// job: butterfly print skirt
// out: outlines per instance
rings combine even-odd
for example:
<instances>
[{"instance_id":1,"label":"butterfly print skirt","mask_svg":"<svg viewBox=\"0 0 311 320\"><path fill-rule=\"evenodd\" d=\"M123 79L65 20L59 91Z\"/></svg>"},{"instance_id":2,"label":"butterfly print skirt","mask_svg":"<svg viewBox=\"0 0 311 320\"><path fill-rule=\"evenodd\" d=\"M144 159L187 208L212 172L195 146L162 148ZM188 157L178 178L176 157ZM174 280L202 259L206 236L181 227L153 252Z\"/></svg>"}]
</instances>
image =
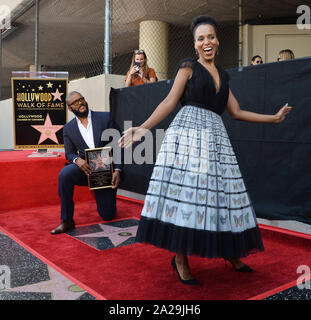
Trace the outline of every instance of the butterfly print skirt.
<instances>
[{"instance_id":1,"label":"butterfly print skirt","mask_svg":"<svg viewBox=\"0 0 311 320\"><path fill-rule=\"evenodd\" d=\"M238 165L236 158L221 117L217 114L209 110L192 106L184 106L178 113L167 130L155 164L146 196L137 233L136 240L143 243L150 243L160 248L164 248L173 252L204 257L214 257L237 258L244 257L249 254L264 250L262 241L255 214Z\"/></svg>"}]
</instances>

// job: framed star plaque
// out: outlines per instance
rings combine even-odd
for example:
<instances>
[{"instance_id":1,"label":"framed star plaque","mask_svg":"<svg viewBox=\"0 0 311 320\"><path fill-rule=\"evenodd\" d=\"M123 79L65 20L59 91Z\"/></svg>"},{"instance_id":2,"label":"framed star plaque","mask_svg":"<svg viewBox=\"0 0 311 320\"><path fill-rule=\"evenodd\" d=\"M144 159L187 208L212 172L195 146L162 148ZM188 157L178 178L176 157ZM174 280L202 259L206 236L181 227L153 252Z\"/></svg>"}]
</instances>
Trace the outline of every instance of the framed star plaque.
<instances>
[{"instance_id":1,"label":"framed star plaque","mask_svg":"<svg viewBox=\"0 0 311 320\"><path fill-rule=\"evenodd\" d=\"M14 141L15 149L60 149L64 147L63 136L63 127L67 121L67 113L66 102L68 78L16 78L12 77L12 89L14 124Z\"/></svg>"},{"instance_id":2,"label":"framed star plaque","mask_svg":"<svg viewBox=\"0 0 311 320\"><path fill-rule=\"evenodd\" d=\"M112 186L112 176L114 169L113 170L112 153L112 147L100 147L102 148L85 149L85 156L87 162L91 168L91 173L88 177L89 190L93 190L113 187Z\"/></svg>"}]
</instances>

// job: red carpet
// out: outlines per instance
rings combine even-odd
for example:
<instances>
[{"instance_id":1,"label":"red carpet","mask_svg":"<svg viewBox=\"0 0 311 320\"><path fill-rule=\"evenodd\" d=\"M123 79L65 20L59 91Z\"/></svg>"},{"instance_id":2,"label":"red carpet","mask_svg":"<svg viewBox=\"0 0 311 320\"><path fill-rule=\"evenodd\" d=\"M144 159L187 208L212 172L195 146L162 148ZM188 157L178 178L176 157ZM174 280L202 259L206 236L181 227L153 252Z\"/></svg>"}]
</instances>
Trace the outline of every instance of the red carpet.
<instances>
[{"instance_id":1,"label":"red carpet","mask_svg":"<svg viewBox=\"0 0 311 320\"><path fill-rule=\"evenodd\" d=\"M250 274L239 273L233 270L231 266L226 267L221 259L203 259L196 257L191 257L190 262L193 274L205 285L198 287L188 287L179 283L176 275L172 273L170 262L173 254L149 245L137 244L99 251L65 234L53 236L49 233L59 222L59 204L56 185L50 186L51 195L46 190L42 190L32 187L33 181L40 182L43 176L46 180L49 176L41 171L49 170L51 175L57 175L56 169L51 170L52 163L47 168L44 164L48 162L61 162L63 159L40 159L41 165L36 165L36 173L32 180L23 180L24 187L15 182L11 185L7 182L4 192L13 203L2 203L7 200L1 194L1 208L6 208L6 212L0 215L0 228L10 235L33 253L58 270L73 279L82 287L100 299L121 300L149 300L154 299L161 300L214 300L218 299L231 300L242 300L254 298L264 298L268 293L272 294L279 286L283 289L294 285L300 275L295 272L299 265L311 265L311 236L298 234L292 232L284 233L275 228L265 227L261 228L265 248L265 252L250 256L243 261L252 267L255 271ZM75 219L77 226L88 225L102 222L97 213L94 201L83 201L76 205ZM138 202L129 201L123 198L119 198L117 220L129 217L139 217L142 205ZM17 210L25 200L20 198L32 197L37 199L36 207L30 207L36 200L29 200L24 209ZM33 172L32 162L27 159L28 165L23 166L25 171ZM81 188L80 193L90 198L87 188ZM43 194L50 200L44 204ZM18 186L20 194L15 192L14 186ZM7 174L10 180L15 173ZM55 205L49 205L53 198ZM7 209L16 206L17 209ZM35 158L34 162L40 161Z\"/></svg>"},{"instance_id":2,"label":"red carpet","mask_svg":"<svg viewBox=\"0 0 311 320\"><path fill-rule=\"evenodd\" d=\"M63 153L61 157L53 158L33 158L27 157L34 151L9 151L7 152L0 152L0 166L1 182L0 205L0 213L11 210L15 210L27 208L54 205L58 202L57 193L58 173L65 164L65 158ZM78 187L75 193L75 197L80 201L92 200L92 194L83 188Z\"/></svg>"}]
</instances>

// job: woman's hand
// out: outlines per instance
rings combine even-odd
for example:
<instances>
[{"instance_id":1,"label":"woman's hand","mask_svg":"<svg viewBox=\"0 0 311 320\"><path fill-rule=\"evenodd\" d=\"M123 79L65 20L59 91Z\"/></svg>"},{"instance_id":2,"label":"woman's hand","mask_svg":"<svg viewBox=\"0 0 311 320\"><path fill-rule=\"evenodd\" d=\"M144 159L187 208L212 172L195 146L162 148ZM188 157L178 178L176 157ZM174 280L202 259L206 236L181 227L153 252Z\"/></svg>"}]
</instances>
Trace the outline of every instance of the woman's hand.
<instances>
[{"instance_id":1,"label":"woman's hand","mask_svg":"<svg viewBox=\"0 0 311 320\"><path fill-rule=\"evenodd\" d=\"M144 128L140 127L132 127L123 132L123 136L120 138L118 142L120 147L123 148L127 148L131 146L134 142L140 141L143 136L145 135L148 130Z\"/></svg>"},{"instance_id":2,"label":"woman's hand","mask_svg":"<svg viewBox=\"0 0 311 320\"><path fill-rule=\"evenodd\" d=\"M131 75L135 74L138 70L139 69L135 66L134 66L130 69L130 73L129 71L130 75Z\"/></svg>"},{"instance_id":3,"label":"woman's hand","mask_svg":"<svg viewBox=\"0 0 311 320\"><path fill-rule=\"evenodd\" d=\"M274 115L275 119L274 123L280 123L284 120L286 116L292 109L292 107L287 105L287 104L285 105Z\"/></svg>"}]
</instances>

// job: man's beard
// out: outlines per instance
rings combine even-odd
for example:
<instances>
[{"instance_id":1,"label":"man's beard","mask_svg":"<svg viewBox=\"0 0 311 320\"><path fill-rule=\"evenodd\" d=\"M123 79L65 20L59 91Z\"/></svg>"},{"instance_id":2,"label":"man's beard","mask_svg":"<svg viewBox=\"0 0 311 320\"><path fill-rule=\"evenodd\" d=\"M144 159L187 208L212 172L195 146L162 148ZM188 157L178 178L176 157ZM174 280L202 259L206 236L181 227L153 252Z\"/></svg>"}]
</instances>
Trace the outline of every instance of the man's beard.
<instances>
[{"instance_id":1,"label":"man's beard","mask_svg":"<svg viewBox=\"0 0 311 320\"><path fill-rule=\"evenodd\" d=\"M85 118L87 117L89 112L88 104L86 101L85 103L80 105L80 107L83 106L85 106L86 110L82 112L80 112L76 110L72 110L72 111L77 117L81 118Z\"/></svg>"}]
</instances>

